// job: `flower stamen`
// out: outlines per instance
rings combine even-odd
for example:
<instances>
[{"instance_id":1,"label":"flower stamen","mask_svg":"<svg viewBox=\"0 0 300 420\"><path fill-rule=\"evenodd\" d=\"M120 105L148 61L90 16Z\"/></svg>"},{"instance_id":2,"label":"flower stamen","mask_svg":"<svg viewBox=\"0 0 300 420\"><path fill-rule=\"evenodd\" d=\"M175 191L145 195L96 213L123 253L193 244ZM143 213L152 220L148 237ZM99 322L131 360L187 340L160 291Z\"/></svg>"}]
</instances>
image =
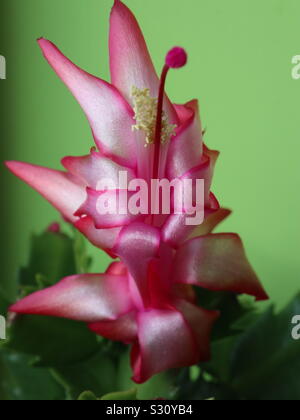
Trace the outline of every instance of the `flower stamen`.
<instances>
[{"instance_id":1,"label":"flower stamen","mask_svg":"<svg viewBox=\"0 0 300 420\"><path fill-rule=\"evenodd\" d=\"M131 129L138 131L143 131L145 134L145 147L155 143L155 135L157 116L158 99L151 97L149 89L139 89L136 87L132 87L132 96L134 103L134 110L135 114L134 118L136 123ZM160 142L163 144L167 143L171 137L175 134L176 125L170 124L166 114L163 110L162 117L162 122Z\"/></svg>"}]
</instances>

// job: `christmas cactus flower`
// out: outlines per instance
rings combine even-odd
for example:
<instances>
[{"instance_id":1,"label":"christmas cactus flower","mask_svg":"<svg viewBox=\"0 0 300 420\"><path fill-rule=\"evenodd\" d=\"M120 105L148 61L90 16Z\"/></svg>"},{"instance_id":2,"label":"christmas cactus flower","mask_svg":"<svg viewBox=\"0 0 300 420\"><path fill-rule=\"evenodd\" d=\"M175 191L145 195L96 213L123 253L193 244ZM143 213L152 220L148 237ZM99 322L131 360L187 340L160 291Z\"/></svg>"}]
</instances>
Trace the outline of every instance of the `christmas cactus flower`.
<instances>
[{"instance_id":1,"label":"christmas cactus flower","mask_svg":"<svg viewBox=\"0 0 300 420\"><path fill-rule=\"evenodd\" d=\"M260 300L268 299L266 294L248 261L240 238L234 234L212 234L215 227L231 213L221 207L211 191L212 178L218 152L209 150L204 144L197 100L183 105L174 105L165 94L165 82L169 70L183 67L187 61L187 53L178 46L169 52L160 78L157 76L138 23L130 11L120 0L116 0L112 10L110 30L110 54L111 84L83 71L62 54L56 46L43 38L38 41L46 59L80 104L90 123L96 146L88 155L81 157L66 157L61 161L66 171L59 171L19 162L7 162L8 168L37 191L96 246L119 259L110 266L105 274L77 275L63 279L53 287L34 293L11 306L10 312L61 317L86 322L91 330L104 337L132 345L131 361L134 374L133 378L138 384L146 381L153 375L168 369L189 366L209 358L210 348L210 333L219 313L205 310L197 306L194 286L215 291L229 291L239 294L246 293ZM184 195L189 205L176 213L174 203L179 199L174 188L170 210L165 212L155 203L154 208L140 203L153 189L152 180L180 181L191 180L191 187ZM136 184L139 179L138 187L148 186L147 193L138 195L131 186ZM129 211L133 201L141 211ZM123 204L111 212L116 202ZM197 200L200 189L202 198L201 203ZM198 180L204 180L201 189ZM108 179L112 186L106 186Z\"/></svg>"}]
</instances>

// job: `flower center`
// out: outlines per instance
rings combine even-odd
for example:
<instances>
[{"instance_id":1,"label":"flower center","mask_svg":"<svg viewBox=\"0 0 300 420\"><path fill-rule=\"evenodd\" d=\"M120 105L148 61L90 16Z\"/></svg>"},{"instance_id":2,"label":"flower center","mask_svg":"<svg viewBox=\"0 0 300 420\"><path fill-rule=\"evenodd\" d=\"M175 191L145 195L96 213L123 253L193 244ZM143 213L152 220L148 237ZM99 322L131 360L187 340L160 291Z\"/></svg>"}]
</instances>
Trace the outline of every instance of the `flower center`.
<instances>
[{"instance_id":1,"label":"flower center","mask_svg":"<svg viewBox=\"0 0 300 420\"><path fill-rule=\"evenodd\" d=\"M145 133L146 148L149 145L154 145L154 160L152 176L154 180L159 178L159 166L161 150L161 145L165 145L170 140L172 136L176 135L176 130L177 126L169 122L167 114L164 110L165 86L168 73L171 68L176 69L183 67L187 62L187 54L183 48L176 47L169 51L166 57L160 80L158 98L151 97L149 89L139 89L136 87L132 87L132 96L134 104L135 119L136 123L132 128Z\"/></svg>"},{"instance_id":2,"label":"flower center","mask_svg":"<svg viewBox=\"0 0 300 420\"><path fill-rule=\"evenodd\" d=\"M158 103L158 99L150 96L150 89L145 89L141 90L136 87L132 87L132 96L134 103L134 110L135 114L134 118L137 123L133 126L133 130L142 131L145 133L145 147L155 143L156 126L157 116ZM175 130L176 126L169 123L166 113L162 110L161 121L162 121L161 126L160 143L165 144L175 134Z\"/></svg>"}]
</instances>

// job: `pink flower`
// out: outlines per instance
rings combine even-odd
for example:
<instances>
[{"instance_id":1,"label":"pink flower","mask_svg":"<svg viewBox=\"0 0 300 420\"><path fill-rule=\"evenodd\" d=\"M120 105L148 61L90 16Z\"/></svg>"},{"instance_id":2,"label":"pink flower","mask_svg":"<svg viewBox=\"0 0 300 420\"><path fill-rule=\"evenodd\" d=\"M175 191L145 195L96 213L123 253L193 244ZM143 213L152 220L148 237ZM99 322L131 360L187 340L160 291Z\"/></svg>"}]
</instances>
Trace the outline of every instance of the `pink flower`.
<instances>
[{"instance_id":1,"label":"pink flower","mask_svg":"<svg viewBox=\"0 0 300 420\"><path fill-rule=\"evenodd\" d=\"M139 383L164 370L192 365L209 357L210 331L219 313L207 311L196 306L193 285L211 290L247 293L261 300L268 298L248 262L240 238L233 234L211 234L215 227L231 213L227 209L221 209L210 189L218 152L209 150L203 143L197 100L183 105L173 105L165 94L164 83L170 68L179 68L186 64L187 57L183 49L175 47L167 56L161 79L157 77L141 31L133 15L121 1L116 0L111 14L110 49L111 85L79 69L50 42L44 39L38 41L46 59L76 98L84 111L91 126L97 149L93 149L89 155L82 157L67 157L62 160L66 173L20 162L6 162L9 169L41 194L71 223L95 245L121 261L112 264L104 275L78 275L64 279L56 285L28 296L10 308L11 312L56 316L86 322L94 332L108 338L132 345L132 365L135 381ZM205 222L199 226L191 226L186 223L187 214L152 215L112 214L100 215L97 209L97 199L104 194L109 202L111 193L98 188L104 177L118 182L120 172L126 172L129 181L140 177L149 184L152 178L181 179L205 179ZM117 194L125 194L120 186Z\"/></svg>"}]
</instances>

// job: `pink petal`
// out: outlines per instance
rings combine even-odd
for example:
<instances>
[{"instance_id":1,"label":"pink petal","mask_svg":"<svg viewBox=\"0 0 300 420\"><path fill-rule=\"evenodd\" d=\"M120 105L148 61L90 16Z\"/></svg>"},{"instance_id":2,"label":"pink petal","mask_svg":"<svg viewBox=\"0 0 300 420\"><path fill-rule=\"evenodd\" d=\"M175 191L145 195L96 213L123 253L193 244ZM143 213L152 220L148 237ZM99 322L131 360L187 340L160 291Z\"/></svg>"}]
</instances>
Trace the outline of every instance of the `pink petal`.
<instances>
[{"instance_id":1,"label":"pink petal","mask_svg":"<svg viewBox=\"0 0 300 420\"><path fill-rule=\"evenodd\" d=\"M78 216L88 216L93 219L96 229L115 228L120 227L128 224L143 217L140 215L132 215L128 209L128 199L133 194L125 190L119 190L97 191L87 187L87 199L75 214Z\"/></svg>"},{"instance_id":2,"label":"pink petal","mask_svg":"<svg viewBox=\"0 0 300 420\"><path fill-rule=\"evenodd\" d=\"M193 304L197 304L197 295L194 286L187 284L182 284L176 283L178 284L173 284L172 291L174 299L188 301L188 302Z\"/></svg>"},{"instance_id":3,"label":"pink petal","mask_svg":"<svg viewBox=\"0 0 300 420\"><path fill-rule=\"evenodd\" d=\"M78 218L73 216L75 212L81 204L85 201L86 197L85 187L77 179L71 175L66 173L38 166L20 162L11 161L5 163L11 172L28 184L38 192L58 210L59 210L66 219L71 222L75 222Z\"/></svg>"},{"instance_id":4,"label":"pink petal","mask_svg":"<svg viewBox=\"0 0 300 420\"><path fill-rule=\"evenodd\" d=\"M129 182L136 177L135 171L126 167L121 166L99 153L92 151L90 155L79 157L65 157L62 161L63 166L71 173L82 180L87 185L92 188L97 190L100 182L104 179L108 179L115 184L116 188L119 188L119 178L122 173L126 173L127 178Z\"/></svg>"},{"instance_id":5,"label":"pink petal","mask_svg":"<svg viewBox=\"0 0 300 420\"><path fill-rule=\"evenodd\" d=\"M204 143L204 151L205 155L207 155L210 159L212 167L212 172L215 168L215 166L220 155L220 152L218 151L208 149L206 145Z\"/></svg>"},{"instance_id":6,"label":"pink petal","mask_svg":"<svg viewBox=\"0 0 300 420\"><path fill-rule=\"evenodd\" d=\"M210 198L210 190L212 182L213 173L212 169L212 165L209 156L203 155L200 159L200 163L198 166L191 169L186 173L179 178L183 181L189 179L193 181L193 188L195 191L196 185L196 180L204 180L204 193L205 203L204 201L205 206L209 206ZM186 212L189 209L185 209ZM192 195L195 196L195 194Z\"/></svg>"},{"instance_id":7,"label":"pink petal","mask_svg":"<svg viewBox=\"0 0 300 420\"><path fill-rule=\"evenodd\" d=\"M179 249L175 259L173 276L174 282L196 285L214 291L229 291L237 293L245 293L254 296L259 300L266 300L268 297L255 273L248 262L242 242L238 235L232 234L213 234L190 240Z\"/></svg>"},{"instance_id":8,"label":"pink petal","mask_svg":"<svg viewBox=\"0 0 300 420\"><path fill-rule=\"evenodd\" d=\"M221 208L213 212L207 216L203 224L197 227L194 231L189 238L190 239L196 238L200 236L204 236L210 234L208 233L212 233L215 228L222 222L230 216L232 212L228 209Z\"/></svg>"},{"instance_id":9,"label":"pink petal","mask_svg":"<svg viewBox=\"0 0 300 420\"><path fill-rule=\"evenodd\" d=\"M160 234L159 230L143 223L138 223L136 222L124 227L119 237L118 243L113 251L122 261L127 267L136 284L141 297L145 304L147 303L149 298L148 281L148 270L150 261L158 255L160 243Z\"/></svg>"},{"instance_id":10,"label":"pink petal","mask_svg":"<svg viewBox=\"0 0 300 420\"><path fill-rule=\"evenodd\" d=\"M183 105L175 104L174 106L178 116L180 123L180 125L186 125L193 117L194 113L193 106L192 108L189 104L197 103L196 99L195 101L191 101L188 103Z\"/></svg>"},{"instance_id":11,"label":"pink petal","mask_svg":"<svg viewBox=\"0 0 300 420\"><path fill-rule=\"evenodd\" d=\"M172 368L180 368L193 365L198 362L198 351L193 332L181 313L175 310L157 310L153 309L146 312L138 313L138 341L134 346L132 352L132 366L134 373L133 380L137 383L142 383L146 381L156 374Z\"/></svg>"},{"instance_id":12,"label":"pink petal","mask_svg":"<svg viewBox=\"0 0 300 420\"><path fill-rule=\"evenodd\" d=\"M96 229L93 219L89 217L83 217L74 224L77 229L88 238L91 243L97 247L106 251L113 249L117 242L119 235L121 231L121 228L103 229Z\"/></svg>"},{"instance_id":13,"label":"pink petal","mask_svg":"<svg viewBox=\"0 0 300 420\"><path fill-rule=\"evenodd\" d=\"M106 272L106 274L121 276L128 276L128 270L125 264L119 261L115 261L117 262L113 262L108 268Z\"/></svg>"},{"instance_id":14,"label":"pink petal","mask_svg":"<svg viewBox=\"0 0 300 420\"><path fill-rule=\"evenodd\" d=\"M174 248L178 248L178 246L184 242L193 232L195 230L195 226L187 225L186 220L188 216L185 214L171 214L167 220L162 229L162 240L170 245Z\"/></svg>"},{"instance_id":15,"label":"pink petal","mask_svg":"<svg viewBox=\"0 0 300 420\"><path fill-rule=\"evenodd\" d=\"M96 144L105 155L114 157L119 161L130 166L135 167L136 163L136 150L134 136L132 132L132 125L134 125L133 112L128 104L114 87L104 81L93 76L80 69L61 53L54 44L44 39L40 39L39 44L43 52L45 57L54 70L70 90L81 106L85 113L90 123L95 139Z\"/></svg>"},{"instance_id":16,"label":"pink petal","mask_svg":"<svg viewBox=\"0 0 300 420\"><path fill-rule=\"evenodd\" d=\"M200 232L203 225L205 230L206 221L211 215L213 213L219 209L219 205L214 195L211 192L209 200L209 206L205 210L205 219L203 224L199 226L194 226L188 225L186 220L189 216L186 214L173 214L169 216L162 228L162 233L161 231L163 241L167 243L171 246L176 249L186 241L190 236L194 237L194 231L195 233L199 228Z\"/></svg>"},{"instance_id":17,"label":"pink petal","mask_svg":"<svg viewBox=\"0 0 300 420\"><path fill-rule=\"evenodd\" d=\"M142 33L137 21L131 11L120 1L116 0L111 13L110 32L110 38L109 42L110 50L110 63L112 82L123 94L126 99L131 103L131 95L133 86L142 89L149 88L152 97L158 97L159 87L159 81L150 56ZM178 119L175 110L168 99L166 97L165 104L165 108L172 123L177 123Z\"/></svg>"},{"instance_id":18,"label":"pink petal","mask_svg":"<svg viewBox=\"0 0 300 420\"><path fill-rule=\"evenodd\" d=\"M128 282L126 277L104 275L88 274L86 275L79 275L66 278L53 287L37 292L23 299L10 307L10 312L26 314L52 316L66 318L78 321L89 322L89 323L116 319L120 316L124 315L132 310L132 303L128 288Z\"/></svg>"},{"instance_id":19,"label":"pink petal","mask_svg":"<svg viewBox=\"0 0 300 420\"><path fill-rule=\"evenodd\" d=\"M170 292L173 293L173 282L172 275L174 255L174 251L171 247L164 243L161 243L158 254L149 262L148 267L148 279L147 283L148 289L148 306L152 308L162 308L166 306L166 302L170 301Z\"/></svg>"},{"instance_id":20,"label":"pink petal","mask_svg":"<svg viewBox=\"0 0 300 420\"><path fill-rule=\"evenodd\" d=\"M130 344L136 340L137 334L137 325L134 311L121 317L114 321L105 321L89 324L89 328L95 333L110 340L122 342L126 344Z\"/></svg>"},{"instance_id":21,"label":"pink petal","mask_svg":"<svg viewBox=\"0 0 300 420\"><path fill-rule=\"evenodd\" d=\"M210 359L210 351L211 333L213 326L215 322L219 317L219 312L215 311L209 311L199 307L187 301L182 300L176 304L176 308L182 313L186 321L192 330L193 334L197 344L198 356L198 361L206 361Z\"/></svg>"},{"instance_id":22,"label":"pink petal","mask_svg":"<svg viewBox=\"0 0 300 420\"><path fill-rule=\"evenodd\" d=\"M202 130L197 103L193 102L189 104L189 106L193 112L191 118L186 121L186 123L179 128L177 136L171 141L168 154L167 169L167 177L171 180L182 176L193 168L198 167L201 163L201 159L203 151L202 134Z\"/></svg>"}]
</instances>

